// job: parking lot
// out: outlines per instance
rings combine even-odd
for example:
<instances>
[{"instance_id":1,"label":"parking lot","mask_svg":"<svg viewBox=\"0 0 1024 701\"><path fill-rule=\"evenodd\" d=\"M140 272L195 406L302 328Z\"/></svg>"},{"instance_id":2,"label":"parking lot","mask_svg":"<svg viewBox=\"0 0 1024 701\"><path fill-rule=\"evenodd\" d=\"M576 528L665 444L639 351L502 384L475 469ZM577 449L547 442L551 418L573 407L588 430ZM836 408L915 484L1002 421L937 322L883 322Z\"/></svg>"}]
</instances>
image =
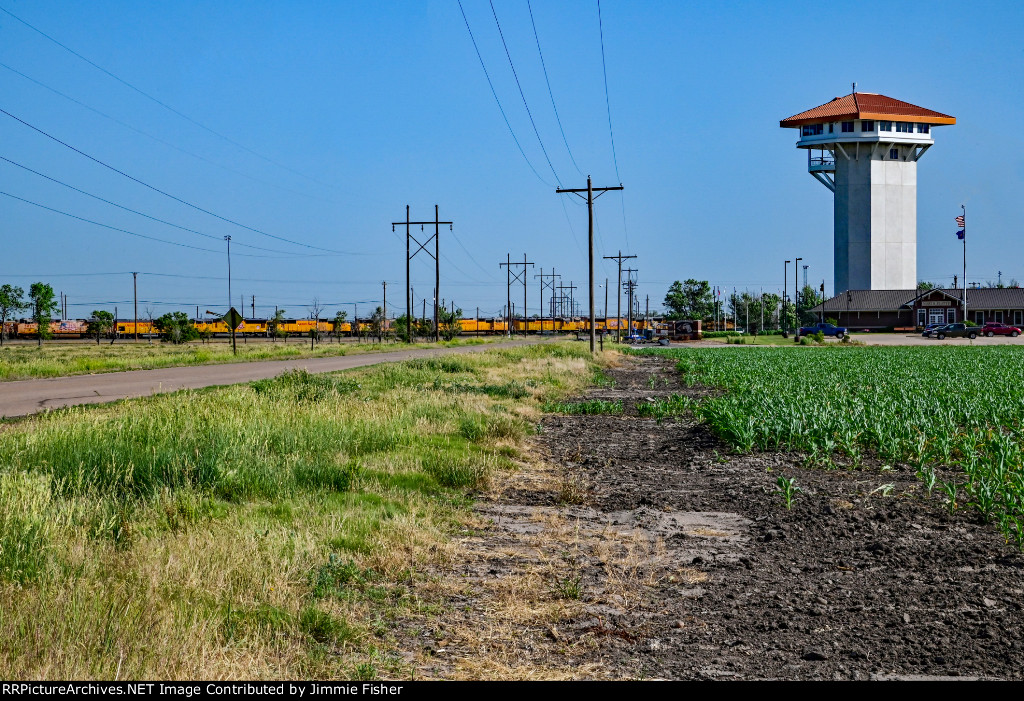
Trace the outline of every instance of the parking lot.
<instances>
[{"instance_id":1,"label":"parking lot","mask_svg":"<svg viewBox=\"0 0 1024 701\"><path fill-rule=\"evenodd\" d=\"M934 338L925 338L919 333L853 333L851 338L869 345L942 345L946 344L965 345L1019 345L1024 344L1024 336L1014 338L1007 336L979 337L973 340L966 338L946 338L940 341Z\"/></svg>"}]
</instances>

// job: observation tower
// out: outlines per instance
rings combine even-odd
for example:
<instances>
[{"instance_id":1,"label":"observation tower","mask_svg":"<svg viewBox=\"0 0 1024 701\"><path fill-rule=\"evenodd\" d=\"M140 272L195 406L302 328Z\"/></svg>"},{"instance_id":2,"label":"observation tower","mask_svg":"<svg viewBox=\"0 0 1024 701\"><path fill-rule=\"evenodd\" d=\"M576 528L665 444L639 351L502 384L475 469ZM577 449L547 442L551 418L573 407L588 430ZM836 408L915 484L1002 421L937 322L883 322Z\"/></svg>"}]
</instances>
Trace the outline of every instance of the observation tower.
<instances>
[{"instance_id":1,"label":"observation tower","mask_svg":"<svg viewBox=\"0 0 1024 701\"><path fill-rule=\"evenodd\" d=\"M954 117L879 94L854 92L780 121L780 127L799 129L797 148L807 149L809 173L834 193L834 290L916 289L917 162L933 144L932 127L956 124Z\"/></svg>"}]
</instances>

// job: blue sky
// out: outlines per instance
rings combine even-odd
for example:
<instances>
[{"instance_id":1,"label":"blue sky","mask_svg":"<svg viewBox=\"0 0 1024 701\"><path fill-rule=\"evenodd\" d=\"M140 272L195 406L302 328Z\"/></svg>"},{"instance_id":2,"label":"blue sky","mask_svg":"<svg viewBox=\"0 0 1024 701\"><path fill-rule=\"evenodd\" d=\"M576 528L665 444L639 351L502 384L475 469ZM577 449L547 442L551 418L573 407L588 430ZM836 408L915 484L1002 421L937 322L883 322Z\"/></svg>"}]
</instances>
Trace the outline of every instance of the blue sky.
<instances>
[{"instance_id":1,"label":"blue sky","mask_svg":"<svg viewBox=\"0 0 1024 701\"><path fill-rule=\"evenodd\" d=\"M104 229L0 195L3 241L0 282L46 281L69 295L71 317L118 305L122 318L132 296L130 271L139 271L140 308L223 311L228 300L223 235L232 235L233 302L255 295L257 316L279 307L303 316L314 297L333 310L377 306L385 279L392 313L401 305L405 238L390 230L410 205L413 219L431 219L435 202L455 232L442 231L442 296L468 311L494 314L505 301L505 255L532 260L528 305L536 313L539 289L532 275L555 268L564 283L586 284L586 209L574 197L554 194L556 182L568 187L625 184L625 192L605 194L596 207L598 255L636 253L640 295L659 305L672 280L697 277L729 289L780 289L784 259L802 256L811 280L832 292L832 195L809 176L794 131L779 129L778 120L850 91L850 84L954 115L959 123L935 130L936 145L919 163L918 277L950 283L962 264L953 218L965 202L969 221L969 280L1024 279L1017 233L1024 211L1024 148L1015 120L1024 107L1024 3L883 3L601 2L615 157L608 125L596 0L531 3L567 150L546 87L526 0L495 0L494 6L540 139L534 133L487 1L463 0L466 15L524 160L494 101L457 2L64 2L0 0L1 6L136 88L127 86L0 12L0 108L149 185L245 226L304 245L296 245L227 223L132 182L0 113L0 156L103 198L214 238L207 238L125 212L0 160L0 191L87 219L209 251L174 246ZM433 262L421 254L411 265L417 301L433 287ZM597 282L616 277L613 263L597 264Z\"/></svg>"}]
</instances>

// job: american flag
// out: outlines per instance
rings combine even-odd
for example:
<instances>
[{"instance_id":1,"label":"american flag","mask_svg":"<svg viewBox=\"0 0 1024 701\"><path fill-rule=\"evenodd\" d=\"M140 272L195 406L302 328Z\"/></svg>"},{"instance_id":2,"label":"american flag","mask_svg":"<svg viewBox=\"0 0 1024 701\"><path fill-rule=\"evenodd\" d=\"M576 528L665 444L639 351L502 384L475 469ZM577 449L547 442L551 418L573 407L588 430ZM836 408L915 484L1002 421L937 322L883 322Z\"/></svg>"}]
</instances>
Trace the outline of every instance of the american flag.
<instances>
[{"instance_id":1,"label":"american flag","mask_svg":"<svg viewBox=\"0 0 1024 701\"><path fill-rule=\"evenodd\" d=\"M965 217L962 215L955 217L957 225L961 227L961 228L965 228Z\"/></svg>"}]
</instances>

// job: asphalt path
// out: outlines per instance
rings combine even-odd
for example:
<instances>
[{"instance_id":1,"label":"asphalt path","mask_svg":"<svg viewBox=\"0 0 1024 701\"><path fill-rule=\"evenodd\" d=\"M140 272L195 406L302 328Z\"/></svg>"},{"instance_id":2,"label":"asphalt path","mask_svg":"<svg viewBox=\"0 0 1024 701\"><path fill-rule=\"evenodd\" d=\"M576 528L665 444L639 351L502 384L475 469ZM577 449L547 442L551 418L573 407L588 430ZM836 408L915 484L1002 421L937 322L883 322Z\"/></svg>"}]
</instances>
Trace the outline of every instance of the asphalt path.
<instances>
[{"instance_id":1,"label":"asphalt path","mask_svg":"<svg viewBox=\"0 0 1024 701\"><path fill-rule=\"evenodd\" d=\"M337 371L385 363L449 354L476 353L540 342L534 339L448 348L394 351L325 358L314 358L192 366L5 382L0 383L0 417L18 417L67 406L102 403L187 389L236 384L276 376L288 370L303 369L315 373Z\"/></svg>"}]
</instances>

